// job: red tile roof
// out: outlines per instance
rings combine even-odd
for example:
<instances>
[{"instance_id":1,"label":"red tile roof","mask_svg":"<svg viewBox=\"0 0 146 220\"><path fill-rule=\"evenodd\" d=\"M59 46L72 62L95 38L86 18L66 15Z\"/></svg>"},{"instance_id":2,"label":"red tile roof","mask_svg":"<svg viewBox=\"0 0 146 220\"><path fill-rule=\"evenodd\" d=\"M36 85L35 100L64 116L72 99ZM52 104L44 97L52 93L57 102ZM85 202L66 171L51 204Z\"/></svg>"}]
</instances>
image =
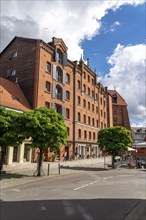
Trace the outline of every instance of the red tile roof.
<instances>
[{"instance_id":1,"label":"red tile roof","mask_svg":"<svg viewBox=\"0 0 146 220\"><path fill-rule=\"evenodd\" d=\"M15 83L1 77L0 78L0 106L2 106L18 110L23 111L30 110L31 108L28 102L22 92L19 86Z\"/></svg>"}]
</instances>

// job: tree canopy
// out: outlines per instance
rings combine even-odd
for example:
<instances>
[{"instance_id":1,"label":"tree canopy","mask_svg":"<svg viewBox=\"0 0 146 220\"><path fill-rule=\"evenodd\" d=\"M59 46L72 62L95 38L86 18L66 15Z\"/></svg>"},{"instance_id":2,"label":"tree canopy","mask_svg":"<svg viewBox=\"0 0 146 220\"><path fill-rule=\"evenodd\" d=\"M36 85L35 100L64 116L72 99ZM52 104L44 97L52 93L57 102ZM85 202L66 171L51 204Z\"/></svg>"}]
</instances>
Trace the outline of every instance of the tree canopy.
<instances>
[{"instance_id":1,"label":"tree canopy","mask_svg":"<svg viewBox=\"0 0 146 220\"><path fill-rule=\"evenodd\" d=\"M8 110L3 107L0 107L0 142L1 152L0 169L0 176L2 171L5 156L6 154L6 147L9 146L18 146L24 139L24 137L19 134L19 125L18 118L20 114L20 113L14 111Z\"/></svg>"},{"instance_id":2,"label":"tree canopy","mask_svg":"<svg viewBox=\"0 0 146 220\"><path fill-rule=\"evenodd\" d=\"M113 160L112 163L114 163L114 157L119 154L117 153L123 152L128 150L128 146L131 146L133 142L131 135L131 132L127 129L121 126L114 126L116 127L104 128L106 129L101 129L98 134L98 143L100 148L102 149L104 148L107 153L112 155L113 156Z\"/></svg>"},{"instance_id":3,"label":"tree canopy","mask_svg":"<svg viewBox=\"0 0 146 220\"><path fill-rule=\"evenodd\" d=\"M43 150L49 148L56 151L56 150L60 148L60 146L66 143L68 136L67 129L64 121L64 117L56 112L57 111L53 109L49 109L45 107L42 107L37 109L26 112L25 112L20 116L21 126L21 130L23 135L27 138L31 138L32 146L38 148L39 148L40 151L38 164L38 171L37 176L40 176L43 153Z\"/></svg>"},{"instance_id":4,"label":"tree canopy","mask_svg":"<svg viewBox=\"0 0 146 220\"><path fill-rule=\"evenodd\" d=\"M68 136L67 129L64 120L63 116L59 114L53 109L49 109L45 107L42 107L37 109L29 111L23 113L20 118L22 127L21 129L26 138L31 138L33 148L34 147L38 147L44 149L48 148L48 147L52 148L52 151L56 146L60 147L61 144L65 144L67 140Z\"/></svg>"}]
</instances>

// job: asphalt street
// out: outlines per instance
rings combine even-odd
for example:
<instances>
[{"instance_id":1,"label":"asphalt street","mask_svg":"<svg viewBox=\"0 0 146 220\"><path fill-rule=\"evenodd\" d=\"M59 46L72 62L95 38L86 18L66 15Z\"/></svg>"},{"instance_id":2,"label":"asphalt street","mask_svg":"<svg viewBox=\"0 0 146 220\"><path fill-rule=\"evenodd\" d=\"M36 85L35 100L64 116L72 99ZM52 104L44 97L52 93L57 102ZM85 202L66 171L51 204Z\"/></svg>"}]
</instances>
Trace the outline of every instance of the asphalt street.
<instances>
[{"instance_id":1,"label":"asphalt street","mask_svg":"<svg viewBox=\"0 0 146 220\"><path fill-rule=\"evenodd\" d=\"M97 170L97 166L88 164L88 165L73 166L73 167L67 165L61 168L67 173L64 175L60 175L49 178L43 178L38 181L32 182L27 182L23 184L1 189L1 220L69 220L146 220L146 174L145 170L123 169L111 170L113 169L104 170L101 166Z\"/></svg>"}]
</instances>

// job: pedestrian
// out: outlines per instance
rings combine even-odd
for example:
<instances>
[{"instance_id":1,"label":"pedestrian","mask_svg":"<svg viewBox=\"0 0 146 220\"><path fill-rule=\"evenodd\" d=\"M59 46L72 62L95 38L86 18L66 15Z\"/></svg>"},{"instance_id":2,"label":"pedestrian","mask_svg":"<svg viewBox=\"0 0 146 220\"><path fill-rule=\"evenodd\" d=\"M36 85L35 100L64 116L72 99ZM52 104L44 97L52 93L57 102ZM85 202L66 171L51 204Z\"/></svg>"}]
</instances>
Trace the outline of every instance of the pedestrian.
<instances>
[{"instance_id":1,"label":"pedestrian","mask_svg":"<svg viewBox=\"0 0 146 220\"><path fill-rule=\"evenodd\" d=\"M64 155L64 160L62 161L66 162L67 158L67 152L65 152Z\"/></svg>"}]
</instances>

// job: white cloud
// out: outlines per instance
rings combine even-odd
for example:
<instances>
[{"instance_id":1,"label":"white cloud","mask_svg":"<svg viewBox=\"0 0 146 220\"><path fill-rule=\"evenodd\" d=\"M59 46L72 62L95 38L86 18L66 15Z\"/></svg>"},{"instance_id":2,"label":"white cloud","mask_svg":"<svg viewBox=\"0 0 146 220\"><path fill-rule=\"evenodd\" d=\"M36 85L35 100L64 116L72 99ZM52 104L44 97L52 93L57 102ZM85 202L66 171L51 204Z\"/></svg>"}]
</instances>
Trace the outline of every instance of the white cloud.
<instances>
[{"instance_id":1,"label":"white cloud","mask_svg":"<svg viewBox=\"0 0 146 220\"><path fill-rule=\"evenodd\" d=\"M42 1L13 1L2 1L1 4L1 50L10 42L13 37L17 35L26 37L35 38L40 38L47 42L50 41L53 36L63 38L63 39L68 47L69 57L71 59L75 59L79 60L82 53L83 55L83 51L80 45L81 41L85 39L92 39L92 37L99 33L101 25L101 20L105 15L109 9L116 10L123 4L129 4L134 6L145 2L145 0L141 0L103 1Z\"/></svg>"},{"instance_id":2,"label":"white cloud","mask_svg":"<svg viewBox=\"0 0 146 220\"><path fill-rule=\"evenodd\" d=\"M114 32L116 30L117 26L120 26L120 22L116 21L117 22L114 22L110 29L111 32Z\"/></svg>"},{"instance_id":3,"label":"white cloud","mask_svg":"<svg viewBox=\"0 0 146 220\"><path fill-rule=\"evenodd\" d=\"M103 78L102 79L102 83L107 86L111 89L115 89L114 88L115 85L116 89L121 95L124 98L128 105L129 115L130 113L131 122L138 121L143 124L144 122L144 117L146 117L146 84L145 86L146 81L145 68L146 56L145 58L146 45L142 44L136 45L131 45L125 46L118 44L112 55L106 59L111 66L109 73Z\"/></svg>"}]
</instances>

